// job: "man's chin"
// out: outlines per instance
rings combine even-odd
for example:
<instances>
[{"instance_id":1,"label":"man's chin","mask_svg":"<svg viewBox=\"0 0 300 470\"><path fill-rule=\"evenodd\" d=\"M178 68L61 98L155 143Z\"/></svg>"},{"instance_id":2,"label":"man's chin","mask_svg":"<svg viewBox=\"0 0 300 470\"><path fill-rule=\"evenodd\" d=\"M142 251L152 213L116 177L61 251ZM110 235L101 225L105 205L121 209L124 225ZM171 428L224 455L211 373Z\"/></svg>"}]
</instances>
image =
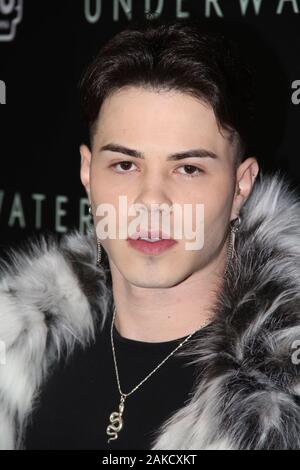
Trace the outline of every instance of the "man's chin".
<instances>
[{"instance_id":1,"label":"man's chin","mask_svg":"<svg viewBox=\"0 0 300 470\"><path fill-rule=\"evenodd\" d=\"M174 287L174 281L168 280L161 281L155 280L157 281L152 281L148 279L134 279L132 280L128 279L131 285L136 287L148 289L163 289L167 288Z\"/></svg>"},{"instance_id":2,"label":"man's chin","mask_svg":"<svg viewBox=\"0 0 300 470\"><path fill-rule=\"evenodd\" d=\"M131 285L142 288L170 288L175 286L181 283L188 276L184 273L174 272L167 268L165 272L162 270L156 269L155 273L148 269L142 270L135 269L132 273L127 270L124 274L124 276Z\"/></svg>"}]
</instances>

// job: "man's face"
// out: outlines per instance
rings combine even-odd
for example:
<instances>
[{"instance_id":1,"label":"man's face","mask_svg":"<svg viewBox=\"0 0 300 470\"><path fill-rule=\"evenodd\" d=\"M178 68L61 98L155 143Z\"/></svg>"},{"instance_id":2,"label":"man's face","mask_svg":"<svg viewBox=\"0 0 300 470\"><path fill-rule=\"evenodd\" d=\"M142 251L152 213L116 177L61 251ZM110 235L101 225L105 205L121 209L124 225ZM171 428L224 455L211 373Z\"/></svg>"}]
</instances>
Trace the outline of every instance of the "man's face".
<instances>
[{"instance_id":1,"label":"man's face","mask_svg":"<svg viewBox=\"0 0 300 470\"><path fill-rule=\"evenodd\" d=\"M186 250L186 239L177 240L172 247L158 254L146 254L133 248L126 239L106 239L101 241L108 255L112 269L117 269L126 280L134 285L142 287L170 287L179 283L196 271L203 269L210 263L215 263L224 253L224 241L228 228L229 221L236 216L234 212L235 172L233 163L234 155L233 145L224 134L220 133L212 108L189 95L174 91L155 91L134 87L127 87L116 92L104 101L99 115L91 153L85 145L81 147L82 162L81 179L87 191L93 210L95 228L101 217L95 215L98 204L108 203L114 206L117 215L116 226L118 235L119 223L119 196L127 196L127 206L140 203L149 209L149 229L158 227L150 227L151 204L165 204L170 207L174 204L181 205L188 204L192 209L192 230L203 230L204 244L202 248L197 250ZM168 160L168 155L195 149L202 149L215 154L216 158L205 156L200 158L190 157L180 160ZM109 150L99 150L104 146L112 143L140 152L144 155L144 159ZM204 204L204 225L197 229L196 217L196 204ZM171 215L171 237L174 236L174 215ZM128 223L135 217L127 216Z\"/></svg>"}]
</instances>

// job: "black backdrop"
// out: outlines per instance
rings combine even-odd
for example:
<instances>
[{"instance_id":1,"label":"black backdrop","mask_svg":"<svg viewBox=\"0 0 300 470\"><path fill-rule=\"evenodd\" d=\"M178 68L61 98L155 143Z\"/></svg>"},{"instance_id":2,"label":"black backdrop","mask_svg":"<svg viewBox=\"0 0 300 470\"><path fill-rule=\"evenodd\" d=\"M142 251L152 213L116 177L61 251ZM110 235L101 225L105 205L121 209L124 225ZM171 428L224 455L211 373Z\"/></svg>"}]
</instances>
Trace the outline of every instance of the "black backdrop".
<instances>
[{"instance_id":1,"label":"black backdrop","mask_svg":"<svg viewBox=\"0 0 300 470\"><path fill-rule=\"evenodd\" d=\"M0 148L1 162L0 185L0 248L20 242L30 234L51 231L59 235L73 227L83 231L88 218L87 201L79 176L80 161L79 145L85 138L79 115L77 86L81 73L103 42L130 23L143 17L148 8L162 18L173 19L188 16L206 21L217 21L235 25L249 55L255 64L257 95L257 157L267 172L281 167L298 190L300 186L299 140L300 126L300 0L71 0L0 0L0 100L4 104L0 108Z\"/></svg>"}]
</instances>

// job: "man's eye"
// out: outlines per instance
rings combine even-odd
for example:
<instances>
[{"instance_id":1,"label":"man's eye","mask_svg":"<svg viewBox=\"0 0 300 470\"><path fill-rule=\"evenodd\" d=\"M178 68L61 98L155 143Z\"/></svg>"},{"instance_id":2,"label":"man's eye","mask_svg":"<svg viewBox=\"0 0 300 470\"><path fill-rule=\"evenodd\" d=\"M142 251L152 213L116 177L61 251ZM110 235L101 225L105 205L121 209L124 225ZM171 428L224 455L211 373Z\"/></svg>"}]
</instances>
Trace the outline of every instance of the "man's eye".
<instances>
[{"instance_id":1,"label":"man's eye","mask_svg":"<svg viewBox=\"0 0 300 470\"><path fill-rule=\"evenodd\" d=\"M117 170L115 171L122 173L129 172L131 165L134 165L134 163L130 161L121 161L123 162L119 162L112 165L111 166ZM122 168L121 170L117 168L118 166Z\"/></svg>"},{"instance_id":2,"label":"man's eye","mask_svg":"<svg viewBox=\"0 0 300 470\"><path fill-rule=\"evenodd\" d=\"M181 173L182 174L185 176L189 177L193 177L197 176L202 172L204 172L201 169L192 165L184 165L178 168L181 169L185 169L185 172Z\"/></svg>"},{"instance_id":3,"label":"man's eye","mask_svg":"<svg viewBox=\"0 0 300 470\"><path fill-rule=\"evenodd\" d=\"M128 173L134 171L135 168L132 168L133 164L135 166L134 162L128 161L122 161L111 165L117 172L122 173ZM184 165L178 168L181 170L183 169L185 170L179 173L183 174L185 176L190 177L194 177L199 175L203 171L197 167L192 165Z\"/></svg>"}]
</instances>

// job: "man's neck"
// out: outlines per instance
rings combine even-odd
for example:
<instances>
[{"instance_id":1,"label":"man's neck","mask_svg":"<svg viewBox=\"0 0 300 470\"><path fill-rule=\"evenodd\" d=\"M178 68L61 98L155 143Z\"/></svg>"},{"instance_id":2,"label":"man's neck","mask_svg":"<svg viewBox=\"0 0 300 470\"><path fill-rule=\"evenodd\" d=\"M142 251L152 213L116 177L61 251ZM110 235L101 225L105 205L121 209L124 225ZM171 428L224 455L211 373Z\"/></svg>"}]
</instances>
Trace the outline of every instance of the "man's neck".
<instances>
[{"instance_id":1,"label":"man's neck","mask_svg":"<svg viewBox=\"0 0 300 470\"><path fill-rule=\"evenodd\" d=\"M131 339L148 342L162 342L169 341L184 337L197 330L208 321L213 318L215 305L218 295L223 283L226 258L221 263L218 259L214 264L208 265L203 269L195 272L176 286L165 288L149 288L139 287L128 283L116 268L112 269L113 291L114 302L116 307L116 312L115 326L121 336Z\"/></svg>"}]
</instances>

